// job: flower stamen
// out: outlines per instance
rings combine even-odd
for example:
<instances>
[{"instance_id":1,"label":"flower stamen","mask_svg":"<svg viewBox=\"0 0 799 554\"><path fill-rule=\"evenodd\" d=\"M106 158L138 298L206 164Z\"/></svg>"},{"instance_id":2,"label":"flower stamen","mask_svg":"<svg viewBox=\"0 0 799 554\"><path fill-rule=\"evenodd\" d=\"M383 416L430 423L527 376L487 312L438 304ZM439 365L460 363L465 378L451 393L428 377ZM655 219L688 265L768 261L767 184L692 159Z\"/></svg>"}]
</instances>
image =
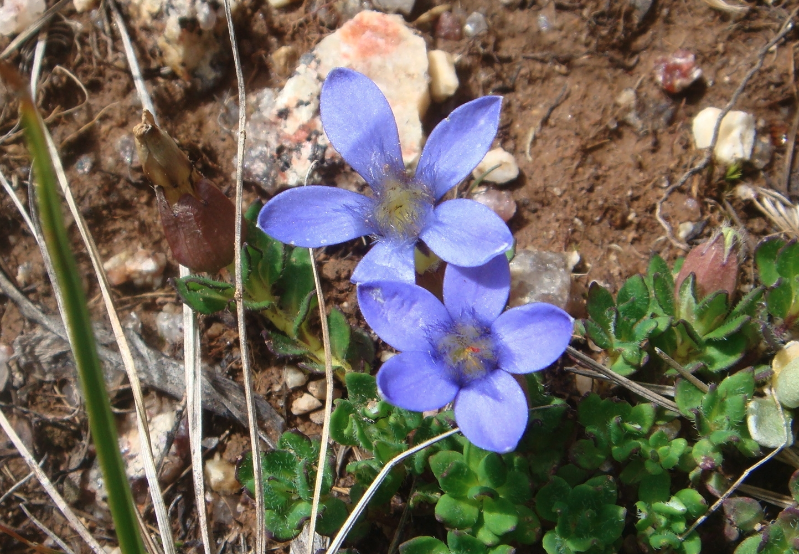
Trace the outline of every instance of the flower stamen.
<instances>
[{"instance_id":1,"label":"flower stamen","mask_svg":"<svg viewBox=\"0 0 799 554\"><path fill-rule=\"evenodd\" d=\"M433 204L433 198L425 188L414 184L404 183L398 180L391 180L386 182L378 194L378 205L374 212L375 224L382 235L405 241L410 240L416 240L424 226L427 215Z\"/></svg>"}]
</instances>

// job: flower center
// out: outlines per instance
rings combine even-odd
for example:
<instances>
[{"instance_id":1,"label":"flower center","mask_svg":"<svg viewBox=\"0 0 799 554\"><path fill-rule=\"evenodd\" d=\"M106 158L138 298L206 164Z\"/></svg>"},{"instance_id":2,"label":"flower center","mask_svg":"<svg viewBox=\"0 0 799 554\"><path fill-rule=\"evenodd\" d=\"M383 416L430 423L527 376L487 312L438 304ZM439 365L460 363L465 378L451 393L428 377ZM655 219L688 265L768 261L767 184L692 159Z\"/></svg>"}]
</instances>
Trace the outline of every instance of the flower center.
<instances>
[{"instance_id":1,"label":"flower center","mask_svg":"<svg viewBox=\"0 0 799 554\"><path fill-rule=\"evenodd\" d=\"M385 183L378 194L378 205L374 214L376 225L381 235L405 241L410 240L416 240L424 225L426 217L433 205L433 198L424 187L413 183L405 183L398 180L392 180Z\"/></svg>"},{"instance_id":2,"label":"flower center","mask_svg":"<svg viewBox=\"0 0 799 554\"><path fill-rule=\"evenodd\" d=\"M494 344L488 329L479 325L472 324L456 323L451 330L440 338L436 347L445 364L456 372L456 379L463 385L481 378L497 367L497 363Z\"/></svg>"}]
</instances>

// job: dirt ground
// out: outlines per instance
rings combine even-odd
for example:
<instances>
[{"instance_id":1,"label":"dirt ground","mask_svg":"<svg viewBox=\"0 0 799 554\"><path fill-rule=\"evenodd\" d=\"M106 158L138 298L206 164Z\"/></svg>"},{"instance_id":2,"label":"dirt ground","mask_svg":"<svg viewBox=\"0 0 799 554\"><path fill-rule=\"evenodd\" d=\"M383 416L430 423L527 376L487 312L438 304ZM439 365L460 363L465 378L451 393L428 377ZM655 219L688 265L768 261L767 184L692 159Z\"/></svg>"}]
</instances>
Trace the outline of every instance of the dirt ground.
<instances>
[{"instance_id":1,"label":"dirt ground","mask_svg":"<svg viewBox=\"0 0 799 554\"><path fill-rule=\"evenodd\" d=\"M509 224L521 248L580 253L574 290L579 294L593 280L616 290L626 277L642 272L655 252L670 261L683 254L678 233L681 225L689 245L703 240L734 212L755 241L775 230L752 205L736 198L721 169L700 172L662 202L662 216L672 232L659 223L655 209L669 187L702 158L691 137L691 120L703 107L724 107L793 8L790 3L753 5L738 16L714 10L701 0L574 0L509 1L461 0L450 10L461 23L474 10L486 15L488 34L454 40L436 36L435 22L416 26L429 46L456 54L461 85L453 98L432 107L423 125L427 133L456 106L486 93L504 96L501 126L495 144L516 155L521 176L509 185L518 210ZM154 193L143 176L132 148L131 131L142 115L118 34L98 12L78 13L69 5L51 32L40 85L39 106L62 153L70 185L105 260L133 245L168 255L167 277L178 276L158 219ZM129 29L164 127L184 147L199 169L232 197L234 185L236 140L228 128L229 105L237 90L231 63L216 85L204 89L163 71L153 29ZM73 409L74 383L69 373L18 374L13 386L0 384L0 404L61 489L91 466L92 453L82 448L87 431L85 416ZM786 162L796 131L795 49L799 36L793 31L763 58L763 65L742 92L734 108L754 114L762 143L759 163L744 166L741 182L799 194L799 180ZM258 0L248 1L238 29L248 91L281 87L286 79L273 68L270 55L282 45L294 45L302 55L331 31L329 18L320 18L320 9L335 10L335 4L306 0L280 10ZM0 194L0 267L34 303L50 314L58 313L36 244L8 196ZM292 416L287 407L300 391L288 391L282 382L282 362L271 356L260 338L262 320L249 322L257 389L292 426L314 435L320 428L305 416ZM83 548L33 479L0 504L0 521L38 542L45 537L18 508L20 501L78 551ZM125 285L114 289L121 316L137 315L147 343L180 360L180 348L165 343L156 333L155 318L165 305L179 302L173 288L166 283L154 292ZM203 350L207 360L233 379L240 380L240 362L232 316L203 317ZM17 115L13 103L0 106L0 170L18 185L18 195L26 204L29 159L21 136L12 134ZM358 248L350 245L327 250L320 259L329 297L355 321L358 309L348 280L354 261L346 256ZM682 48L693 53L704 77L681 94L665 93L653 77L656 60ZM206 436L222 437L216 449L231 463L250 447L243 426L224 418L208 415ZM176 536L191 546L198 539L190 477L184 473L170 488L167 499L184 518ZM246 499L223 499L231 512L227 516L215 495L216 533L236 541L239 532L253 539L247 525L253 509ZM10 299L0 295L0 344L7 345L36 328ZM29 472L12 447L0 437L0 496ZM76 246L96 321L106 320L83 246ZM72 502L101 540L108 525L102 514L82 510L78 493ZM34 47L28 43L10 58L28 72ZM437 0L418 0L408 21L413 21L438 4ZM28 551L18 542L0 533L0 552ZM270 197L254 183L245 183L247 202ZM122 387L115 400L122 413L130 409L130 394ZM625 89L635 90L635 111L618 102ZM0 51L11 41L0 37ZM75 245L81 243L73 224Z\"/></svg>"}]
</instances>

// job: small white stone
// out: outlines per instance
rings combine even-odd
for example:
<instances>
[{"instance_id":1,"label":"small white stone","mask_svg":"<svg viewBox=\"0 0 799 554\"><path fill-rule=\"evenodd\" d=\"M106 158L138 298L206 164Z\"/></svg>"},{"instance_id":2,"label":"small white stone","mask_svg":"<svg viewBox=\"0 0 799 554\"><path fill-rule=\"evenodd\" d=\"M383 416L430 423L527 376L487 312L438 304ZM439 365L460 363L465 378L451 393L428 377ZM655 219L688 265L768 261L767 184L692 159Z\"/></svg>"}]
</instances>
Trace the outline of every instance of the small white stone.
<instances>
[{"instance_id":1,"label":"small white stone","mask_svg":"<svg viewBox=\"0 0 799 554\"><path fill-rule=\"evenodd\" d=\"M304 394L292 402L291 409L292 414L296 415L300 415L308 413L318 409L322 407L322 403L316 398L310 394L304 392Z\"/></svg>"},{"instance_id":2,"label":"small white stone","mask_svg":"<svg viewBox=\"0 0 799 554\"><path fill-rule=\"evenodd\" d=\"M433 50L428 52L429 71L430 79L430 93L434 102L441 102L450 97L457 91L459 84L453 56L449 53L441 50Z\"/></svg>"},{"instance_id":3,"label":"small white stone","mask_svg":"<svg viewBox=\"0 0 799 554\"><path fill-rule=\"evenodd\" d=\"M694 231L695 225L693 222L683 222L679 224L678 229L677 235L680 240L685 241L691 234Z\"/></svg>"},{"instance_id":4,"label":"small white stone","mask_svg":"<svg viewBox=\"0 0 799 554\"><path fill-rule=\"evenodd\" d=\"M298 368L293 366L285 366L283 374L284 381L288 389L294 389L303 386L308 380L307 374Z\"/></svg>"},{"instance_id":5,"label":"small white stone","mask_svg":"<svg viewBox=\"0 0 799 554\"><path fill-rule=\"evenodd\" d=\"M547 302L564 309L569 299L571 285L570 256L557 252L547 252L531 250L519 250L510 262L511 288L509 299L509 306L513 307L535 302Z\"/></svg>"},{"instance_id":6,"label":"small white stone","mask_svg":"<svg viewBox=\"0 0 799 554\"><path fill-rule=\"evenodd\" d=\"M793 409L799 407L799 358L793 358L790 362L786 364L780 369L779 373L772 378L772 383L775 395L783 406Z\"/></svg>"},{"instance_id":7,"label":"small white stone","mask_svg":"<svg viewBox=\"0 0 799 554\"><path fill-rule=\"evenodd\" d=\"M180 344L183 340L183 316L181 312L174 313L164 310L157 314L156 319L156 328L158 335L168 343L173 344Z\"/></svg>"},{"instance_id":8,"label":"small white stone","mask_svg":"<svg viewBox=\"0 0 799 554\"><path fill-rule=\"evenodd\" d=\"M473 171L472 174L475 178L479 178L492 168L499 166L485 176L484 181L499 184L505 184L517 178L519 173L519 168L514 156L500 147L489 151Z\"/></svg>"},{"instance_id":9,"label":"small white stone","mask_svg":"<svg viewBox=\"0 0 799 554\"><path fill-rule=\"evenodd\" d=\"M285 7L296 2L298 0L269 0L269 3L272 7L277 9Z\"/></svg>"},{"instance_id":10,"label":"small white stone","mask_svg":"<svg viewBox=\"0 0 799 554\"><path fill-rule=\"evenodd\" d=\"M380 353L379 357L381 362L384 363L391 359L392 358L397 355L397 352L384 351Z\"/></svg>"},{"instance_id":11,"label":"small white stone","mask_svg":"<svg viewBox=\"0 0 799 554\"><path fill-rule=\"evenodd\" d=\"M284 77L289 76L293 71L298 59L299 55L296 47L292 45L283 45L273 52L271 56L273 68L278 75Z\"/></svg>"},{"instance_id":12,"label":"small white stone","mask_svg":"<svg viewBox=\"0 0 799 554\"><path fill-rule=\"evenodd\" d=\"M375 9L385 13L401 13L409 16L413 9L416 0L373 0L372 3Z\"/></svg>"},{"instance_id":13,"label":"small white stone","mask_svg":"<svg viewBox=\"0 0 799 554\"><path fill-rule=\"evenodd\" d=\"M320 380L312 381L308 383L308 392L316 398L324 401L326 394L326 379L322 379Z\"/></svg>"},{"instance_id":14,"label":"small white stone","mask_svg":"<svg viewBox=\"0 0 799 554\"><path fill-rule=\"evenodd\" d=\"M88 11L96 7L99 2L96 0L73 0L73 5L76 11L80 13Z\"/></svg>"},{"instance_id":15,"label":"small white stone","mask_svg":"<svg viewBox=\"0 0 799 554\"><path fill-rule=\"evenodd\" d=\"M232 494L238 491L241 487L236 478L235 473L236 469L234 465L222 459L220 455L216 454L213 459L206 461L204 471L207 483L213 491L221 493Z\"/></svg>"},{"instance_id":16,"label":"small white stone","mask_svg":"<svg viewBox=\"0 0 799 554\"><path fill-rule=\"evenodd\" d=\"M0 9L0 34L8 36L22 32L31 24L39 18L45 10L46 6L44 0L4 0Z\"/></svg>"},{"instance_id":17,"label":"small white stone","mask_svg":"<svg viewBox=\"0 0 799 554\"><path fill-rule=\"evenodd\" d=\"M506 190L497 190L493 188L479 187L472 192L471 198L477 202L490 208L505 222L509 221L515 214L516 210L516 204L512 197L511 191Z\"/></svg>"},{"instance_id":18,"label":"small white stone","mask_svg":"<svg viewBox=\"0 0 799 554\"><path fill-rule=\"evenodd\" d=\"M484 15L478 12L472 12L466 20L463 29L464 35L468 38L472 38L488 31L488 25Z\"/></svg>"},{"instance_id":19,"label":"small white stone","mask_svg":"<svg viewBox=\"0 0 799 554\"><path fill-rule=\"evenodd\" d=\"M311 413L308 418L314 423L320 425L324 424L325 412L323 409Z\"/></svg>"},{"instance_id":20,"label":"small white stone","mask_svg":"<svg viewBox=\"0 0 799 554\"><path fill-rule=\"evenodd\" d=\"M152 252L144 249L140 249L133 253L126 249L105 262L103 267L106 272L111 285L118 286L130 281L135 287L156 289L161 285L166 264L166 256L160 252Z\"/></svg>"},{"instance_id":21,"label":"small white stone","mask_svg":"<svg viewBox=\"0 0 799 554\"><path fill-rule=\"evenodd\" d=\"M581 395L585 395L593 390L593 379L584 375L576 374L575 377L575 386L578 391Z\"/></svg>"},{"instance_id":22,"label":"small white stone","mask_svg":"<svg viewBox=\"0 0 799 554\"><path fill-rule=\"evenodd\" d=\"M723 119L720 126L716 145L714 149L714 157L721 164L728 166L738 161L747 161L751 158L755 137L755 118L750 114L740 111L730 111ZM703 110L694 118L692 127L696 148L701 149L710 147L714 127L721 113L720 108L708 107Z\"/></svg>"}]
</instances>

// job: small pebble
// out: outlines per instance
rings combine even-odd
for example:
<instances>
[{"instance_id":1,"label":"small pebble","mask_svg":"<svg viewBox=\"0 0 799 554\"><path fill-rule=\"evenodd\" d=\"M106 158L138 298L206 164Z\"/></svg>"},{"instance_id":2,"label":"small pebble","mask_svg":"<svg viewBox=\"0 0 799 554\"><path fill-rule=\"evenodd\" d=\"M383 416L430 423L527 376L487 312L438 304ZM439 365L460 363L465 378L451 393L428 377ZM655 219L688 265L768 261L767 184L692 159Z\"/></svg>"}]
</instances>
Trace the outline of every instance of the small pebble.
<instances>
[{"instance_id":1,"label":"small pebble","mask_svg":"<svg viewBox=\"0 0 799 554\"><path fill-rule=\"evenodd\" d=\"M515 215L517 207L510 191L504 190L498 190L491 188L483 187L479 187L471 194L471 199L490 208L506 222L510 220Z\"/></svg>"},{"instance_id":2,"label":"small pebble","mask_svg":"<svg viewBox=\"0 0 799 554\"><path fill-rule=\"evenodd\" d=\"M84 154L77 159L75 163L75 168L77 172L81 175L85 175L89 173L92 169L94 164L94 156L91 154Z\"/></svg>"},{"instance_id":3,"label":"small pebble","mask_svg":"<svg viewBox=\"0 0 799 554\"><path fill-rule=\"evenodd\" d=\"M435 35L437 38L456 41L462 39L462 27L460 18L451 12L448 11L441 14L436 22L435 31Z\"/></svg>"},{"instance_id":4,"label":"small pebble","mask_svg":"<svg viewBox=\"0 0 799 554\"><path fill-rule=\"evenodd\" d=\"M156 329L159 336L170 344L180 344L183 340L183 316L181 312L176 313L167 310L159 312L156 316Z\"/></svg>"},{"instance_id":5,"label":"small pebble","mask_svg":"<svg viewBox=\"0 0 799 554\"><path fill-rule=\"evenodd\" d=\"M730 111L723 119L719 128L718 137L714 150L714 158L723 165L728 166L738 161L748 161L751 157L755 139L755 120L752 115L741 111ZM710 147L714 127L721 113L720 108L708 107L701 111L694 119L692 125L693 136L697 150Z\"/></svg>"},{"instance_id":6,"label":"small pebble","mask_svg":"<svg viewBox=\"0 0 799 554\"><path fill-rule=\"evenodd\" d=\"M381 362L384 363L388 361L390 359L397 355L397 352L384 351L380 353L379 357Z\"/></svg>"},{"instance_id":7,"label":"small pebble","mask_svg":"<svg viewBox=\"0 0 799 554\"><path fill-rule=\"evenodd\" d=\"M125 164L129 166L133 163L134 157L136 152L134 139L131 135L126 133L119 138L116 143L116 149L120 157Z\"/></svg>"},{"instance_id":8,"label":"small pebble","mask_svg":"<svg viewBox=\"0 0 799 554\"><path fill-rule=\"evenodd\" d=\"M324 409L310 413L309 418L313 423L320 425L324 424L325 413Z\"/></svg>"},{"instance_id":9,"label":"small pebble","mask_svg":"<svg viewBox=\"0 0 799 554\"><path fill-rule=\"evenodd\" d=\"M560 252L548 252L532 250L519 250L510 262L511 282L511 289L509 299L509 306L513 307L535 302L547 302L564 309L568 303L571 287L571 273L573 260L570 255Z\"/></svg>"},{"instance_id":10,"label":"small pebble","mask_svg":"<svg viewBox=\"0 0 799 554\"><path fill-rule=\"evenodd\" d=\"M467 18L463 28L463 34L468 38L472 38L488 31L488 25L484 15L478 12L474 12Z\"/></svg>"},{"instance_id":11,"label":"small pebble","mask_svg":"<svg viewBox=\"0 0 799 554\"><path fill-rule=\"evenodd\" d=\"M304 385L308 380L307 374L295 366L287 366L284 368L283 377L287 388L292 389L298 388Z\"/></svg>"},{"instance_id":12,"label":"small pebble","mask_svg":"<svg viewBox=\"0 0 799 554\"><path fill-rule=\"evenodd\" d=\"M139 249L133 254L128 250L123 251L106 261L103 265L110 283L114 286L118 286L130 282L137 288L147 288L156 289L161 285L166 264L166 256L159 252L155 253L144 249Z\"/></svg>"},{"instance_id":13,"label":"small pebble","mask_svg":"<svg viewBox=\"0 0 799 554\"><path fill-rule=\"evenodd\" d=\"M219 493L232 494L237 492L242 488L235 476L236 470L234 465L222 459L218 452L214 458L206 461L204 471L207 483L212 490Z\"/></svg>"},{"instance_id":14,"label":"small pebble","mask_svg":"<svg viewBox=\"0 0 799 554\"><path fill-rule=\"evenodd\" d=\"M478 178L494 167L494 169L484 177L483 181L499 184L505 184L517 178L519 173L519 168L514 156L500 147L489 151L473 171L472 174L475 178Z\"/></svg>"},{"instance_id":15,"label":"small pebble","mask_svg":"<svg viewBox=\"0 0 799 554\"><path fill-rule=\"evenodd\" d=\"M454 58L450 53L440 50L433 50L428 52L428 63L429 61L428 73L430 77L430 93L434 102L441 102L452 96L457 91L459 84L459 80L456 72Z\"/></svg>"},{"instance_id":16,"label":"small pebble","mask_svg":"<svg viewBox=\"0 0 799 554\"><path fill-rule=\"evenodd\" d=\"M324 401L326 394L326 379L322 379L320 380L312 381L308 383L308 392L316 398Z\"/></svg>"},{"instance_id":17,"label":"small pebble","mask_svg":"<svg viewBox=\"0 0 799 554\"><path fill-rule=\"evenodd\" d=\"M695 55L689 51L681 49L668 56L660 57L655 60L655 79L662 89L671 94L676 94L681 92L690 86L702 76L702 71L696 64Z\"/></svg>"},{"instance_id":18,"label":"small pebble","mask_svg":"<svg viewBox=\"0 0 799 554\"><path fill-rule=\"evenodd\" d=\"M19 287L24 288L28 286L32 281L32 266L31 262L27 261L19 265L16 276L16 280Z\"/></svg>"},{"instance_id":19,"label":"small pebble","mask_svg":"<svg viewBox=\"0 0 799 554\"><path fill-rule=\"evenodd\" d=\"M268 0L268 2L273 8L277 8L277 9L285 7L296 2L298 0Z\"/></svg>"},{"instance_id":20,"label":"small pebble","mask_svg":"<svg viewBox=\"0 0 799 554\"><path fill-rule=\"evenodd\" d=\"M44 0L4 0L0 8L0 35L10 36L22 32L38 19L46 9L46 4Z\"/></svg>"},{"instance_id":21,"label":"small pebble","mask_svg":"<svg viewBox=\"0 0 799 554\"><path fill-rule=\"evenodd\" d=\"M271 58L274 71L281 77L288 77L294 70L294 68L299 58L299 54L295 46L291 45L283 45L272 53Z\"/></svg>"},{"instance_id":22,"label":"small pebble","mask_svg":"<svg viewBox=\"0 0 799 554\"><path fill-rule=\"evenodd\" d=\"M679 239L683 242L687 240L689 236L693 233L695 225L693 222L683 222L679 224L677 235Z\"/></svg>"},{"instance_id":23,"label":"small pebble","mask_svg":"<svg viewBox=\"0 0 799 554\"><path fill-rule=\"evenodd\" d=\"M304 394L292 402L291 409L291 413L295 415L302 415L318 409L322 407L322 403L315 397L308 393L304 393Z\"/></svg>"},{"instance_id":24,"label":"small pebble","mask_svg":"<svg viewBox=\"0 0 799 554\"><path fill-rule=\"evenodd\" d=\"M376 10L386 13L401 13L409 16L413 9L416 0L372 0L372 4Z\"/></svg>"}]
</instances>

